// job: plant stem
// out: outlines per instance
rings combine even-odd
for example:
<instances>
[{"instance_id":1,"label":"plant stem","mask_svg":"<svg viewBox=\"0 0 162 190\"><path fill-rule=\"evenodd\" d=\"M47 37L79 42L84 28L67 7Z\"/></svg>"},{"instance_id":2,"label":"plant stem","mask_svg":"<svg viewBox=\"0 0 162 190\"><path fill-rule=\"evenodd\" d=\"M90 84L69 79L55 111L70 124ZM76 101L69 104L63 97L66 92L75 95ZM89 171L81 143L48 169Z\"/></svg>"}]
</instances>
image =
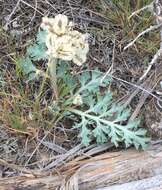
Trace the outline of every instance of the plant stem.
<instances>
[{"instance_id":1,"label":"plant stem","mask_svg":"<svg viewBox=\"0 0 162 190\"><path fill-rule=\"evenodd\" d=\"M69 111L80 116L83 116L90 119L94 121L97 121L104 124L105 126L109 126L111 128L116 128L117 130L124 131L122 132L129 134L130 132L132 136L135 136L135 134L130 130L125 127L125 129L123 126L112 121L109 121L105 119L101 118L98 116L92 115L82 111L76 109L70 108L67 110Z\"/></svg>"},{"instance_id":2,"label":"plant stem","mask_svg":"<svg viewBox=\"0 0 162 190\"><path fill-rule=\"evenodd\" d=\"M57 59L50 58L49 61L48 65L51 78L51 82L54 93L55 98L57 101L58 97L57 82L56 68L57 64Z\"/></svg>"}]
</instances>

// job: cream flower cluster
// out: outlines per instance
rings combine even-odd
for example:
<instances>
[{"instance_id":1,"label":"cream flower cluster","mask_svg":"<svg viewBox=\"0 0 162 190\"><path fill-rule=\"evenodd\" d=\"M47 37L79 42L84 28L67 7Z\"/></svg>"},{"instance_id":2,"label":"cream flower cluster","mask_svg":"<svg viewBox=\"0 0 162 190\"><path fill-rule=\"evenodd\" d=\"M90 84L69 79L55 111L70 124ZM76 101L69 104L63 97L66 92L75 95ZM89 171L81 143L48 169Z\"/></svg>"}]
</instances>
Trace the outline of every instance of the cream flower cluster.
<instances>
[{"instance_id":1,"label":"cream flower cluster","mask_svg":"<svg viewBox=\"0 0 162 190\"><path fill-rule=\"evenodd\" d=\"M78 106L83 104L83 102L82 98L80 94L79 94L76 96L75 97L73 101L73 104L75 105L79 105Z\"/></svg>"},{"instance_id":2,"label":"cream flower cluster","mask_svg":"<svg viewBox=\"0 0 162 190\"><path fill-rule=\"evenodd\" d=\"M79 66L80 66L86 61L86 57L89 50L89 46L87 40L87 35L79 32L75 30L73 30L73 23L68 21L68 17L64 15L58 14L60 15L55 16L55 18L50 18L44 17L42 20L41 28L47 31L46 44L48 51L47 50L48 55L49 55L55 58L70 61L72 61Z\"/></svg>"}]
</instances>

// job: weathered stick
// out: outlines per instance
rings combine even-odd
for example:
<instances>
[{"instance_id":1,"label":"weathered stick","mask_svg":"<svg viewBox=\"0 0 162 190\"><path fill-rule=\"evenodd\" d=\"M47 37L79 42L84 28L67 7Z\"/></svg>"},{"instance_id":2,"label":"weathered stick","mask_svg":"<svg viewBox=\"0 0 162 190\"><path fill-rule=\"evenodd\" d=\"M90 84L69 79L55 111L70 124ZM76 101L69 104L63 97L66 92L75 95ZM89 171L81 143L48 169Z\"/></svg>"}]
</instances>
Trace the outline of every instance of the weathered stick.
<instances>
[{"instance_id":1,"label":"weathered stick","mask_svg":"<svg viewBox=\"0 0 162 190\"><path fill-rule=\"evenodd\" d=\"M131 182L119 185L110 186L110 187L96 189L99 190L147 190L145 189L154 190L161 190L162 188L162 175L159 175L152 177L141 180Z\"/></svg>"},{"instance_id":2,"label":"weathered stick","mask_svg":"<svg viewBox=\"0 0 162 190\"><path fill-rule=\"evenodd\" d=\"M134 149L124 150L126 151L112 152L110 153L108 152L101 155L90 158L78 157L72 161L58 168L59 174L53 174L49 176L44 176L42 171L42 177L37 177L30 174L26 174L26 176L13 177L7 178L0 178L0 190L7 190L25 189L32 190L30 189L38 190L46 190L60 188L67 190L78 190L76 189L88 190L106 187L116 184L123 184L129 182L143 179L151 177L158 175L162 175L162 147L159 143L151 146L147 151L141 152Z\"/></svg>"}]
</instances>

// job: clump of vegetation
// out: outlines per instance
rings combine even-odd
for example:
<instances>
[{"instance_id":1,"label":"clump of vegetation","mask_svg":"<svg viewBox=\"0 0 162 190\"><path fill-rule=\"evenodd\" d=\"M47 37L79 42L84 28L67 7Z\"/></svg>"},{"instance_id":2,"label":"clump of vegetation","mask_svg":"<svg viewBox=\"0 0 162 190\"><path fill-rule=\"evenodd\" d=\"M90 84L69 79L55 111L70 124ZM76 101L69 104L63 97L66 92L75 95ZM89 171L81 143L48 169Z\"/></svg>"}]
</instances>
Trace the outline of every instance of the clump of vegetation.
<instances>
[{"instance_id":1,"label":"clump of vegetation","mask_svg":"<svg viewBox=\"0 0 162 190\"><path fill-rule=\"evenodd\" d=\"M27 48L27 52L24 57L16 61L17 70L27 77L29 83L34 80L44 80L41 82L39 95L36 99L36 103L38 101L39 97L43 92L46 85L46 81L50 79L53 92L53 99L46 108L52 115L53 119L52 119L55 124L64 118L68 118L73 121L73 127L79 129L79 136L83 144L87 146L95 139L99 143L103 143L109 141L109 140L117 146L120 142L124 142L126 146L134 145L137 149L140 147L145 148L148 142L148 138L145 137L147 131L139 128L139 120L128 122L128 119L130 115L130 110L118 104L114 103L111 92L108 88L111 80L111 76L106 76L96 68L96 70L90 71L86 69L76 75L71 73L72 62L80 67L86 60L87 54L89 50L89 47L86 34L83 34L73 29L73 23L68 21L68 18L64 15L58 15L54 18L43 18L42 24L37 34L36 41L31 46ZM44 69L38 69L34 64L41 60L43 60L47 63Z\"/></svg>"},{"instance_id":2,"label":"clump of vegetation","mask_svg":"<svg viewBox=\"0 0 162 190\"><path fill-rule=\"evenodd\" d=\"M110 36L114 39L114 33L116 38L120 45L124 45L125 47L125 42L127 42L131 39L134 39L139 33L152 25L154 21L154 17L151 13L151 12L146 10L135 16L130 18L130 15L135 11L140 9L146 5L148 5L153 1L151 0L121 0L123 1L115 0L110 1L104 0L102 2L102 3L99 1L95 4L96 8L109 22L109 26L103 27L105 28L100 31L100 33L104 33L104 35ZM158 49L159 41L160 43L160 38L158 34L154 32L152 32L148 34L143 38L139 39L134 49L136 49L138 53L142 54L140 55L147 54L151 54L155 53Z\"/></svg>"}]
</instances>

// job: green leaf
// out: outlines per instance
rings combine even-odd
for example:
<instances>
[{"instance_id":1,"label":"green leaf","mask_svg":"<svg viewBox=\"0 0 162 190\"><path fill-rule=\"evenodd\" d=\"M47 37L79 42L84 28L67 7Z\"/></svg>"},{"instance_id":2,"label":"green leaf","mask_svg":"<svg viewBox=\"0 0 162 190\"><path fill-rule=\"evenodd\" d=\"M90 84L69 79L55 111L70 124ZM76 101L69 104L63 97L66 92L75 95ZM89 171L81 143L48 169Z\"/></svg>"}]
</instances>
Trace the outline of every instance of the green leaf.
<instances>
[{"instance_id":1,"label":"green leaf","mask_svg":"<svg viewBox=\"0 0 162 190\"><path fill-rule=\"evenodd\" d=\"M59 60L57 67L57 77L64 79L64 76L68 74L72 75L69 73L70 67L69 69L69 64L68 64L64 61L63 60Z\"/></svg>"},{"instance_id":2,"label":"green leaf","mask_svg":"<svg viewBox=\"0 0 162 190\"><path fill-rule=\"evenodd\" d=\"M30 58L28 57L23 57L19 59L17 63L17 65L21 71L25 74L30 74L32 72L36 72L37 70L37 69L33 64Z\"/></svg>"},{"instance_id":3,"label":"green leaf","mask_svg":"<svg viewBox=\"0 0 162 190\"><path fill-rule=\"evenodd\" d=\"M98 143L103 143L109 140L109 138L113 144L117 147L119 143L124 142L126 147L133 145L137 148L141 147L143 149L147 146L148 142L148 138L145 137L146 133L145 134L146 131L138 128L139 122L138 120L133 121L133 124L130 122L125 125L121 123L124 122L128 119L129 113L128 109L124 109L119 105L112 106L112 110L116 112L111 116L110 117L110 113L108 118L104 117L101 117L100 113L102 113L102 108L104 108L104 111L109 113L110 106L107 107L107 110L105 111L105 104L102 104L100 100L101 105L102 105L99 112L92 112L92 111L96 110L92 108L85 111L83 111L75 109L69 109L70 112L74 114L79 115L81 120L77 125L77 127L81 129L81 133L82 143L86 142L85 146L86 145L88 145L88 141L90 143L92 139L95 138ZM95 105L94 103L94 107L99 104L97 101ZM90 128L92 125L95 129ZM94 138L89 138L91 136ZM107 102L108 104L109 105L109 102ZM111 99L106 99L109 100Z\"/></svg>"},{"instance_id":4,"label":"green leaf","mask_svg":"<svg viewBox=\"0 0 162 190\"><path fill-rule=\"evenodd\" d=\"M45 44L47 32L43 30L41 30L37 33L36 38L36 42L31 45L31 46L27 48L27 56L28 56L34 61L38 61L42 59L47 59L48 55L47 57L46 50L47 52L46 44Z\"/></svg>"},{"instance_id":5,"label":"green leaf","mask_svg":"<svg viewBox=\"0 0 162 190\"><path fill-rule=\"evenodd\" d=\"M47 31L43 30L39 30L36 36L36 40L38 44L43 44L44 45L46 41Z\"/></svg>"},{"instance_id":6,"label":"green leaf","mask_svg":"<svg viewBox=\"0 0 162 190\"><path fill-rule=\"evenodd\" d=\"M113 95L109 92L107 92L103 95L105 96L99 96L98 94L97 99L95 106L93 102L93 108L92 105L88 111L89 112L94 112L94 113L102 115L102 114L106 112L107 108L111 102L112 96Z\"/></svg>"},{"instance_id":7,"label":"green leaf","mask_svg":"<svg viewBox=\"0 0 162 190\"><path fill-rule=\"evenodd\" d=\"M28 57L23 57L19 59L16 61L16 63L17 69L21 72L28 77L29 80L33 80L35 78L39 76L37 74L39 70L34 66L30 58Z\"/></svg>"},{"instance_id":8,"label":"green leaf","mask_svg":"<svg viewBox=\"0 0 162 190\"><path fill-rule=\"evenodd\" d=\"M104 127L99 124L101 123L98 123L97 127L93 130L93 134L96 139L97 143L101 143L99 144L107 142L107 138L105 132L104 134L104 130L101 128Z\"/></svg>"},{"instance_id":9,"label":"green leaf","mask_svg":"<svg viewBox=\"0 0 162 190\"><path fill-rule=\"evenodd\" d=\"M83 145L88 146L90 142L91 141L89 136L90 134L90 130L88 130L86 126L83 126L81 131L80 136L82 139L82 144L85 144Z\"/></svg>"},{"instance_id":10,"label":"green leaf","mask_svg":"<svg viewBox=\"0 0 162 190\"><path fill-rule=\"evenodd\" d=\"M110 138L112 143L113 143L117 148L120 141L121 143L121 140L119 136L117 134L117 130L116 132L115 128L111 127L111 133L110 131L109 136Z\"/></svg>"},{"instance_id":11,"label":"green leaf","mask_svg":"<svg viewBox=\"0 0 162 190\"><path fill-rule=\"evenodd\" d=\"M81 137L82 141L82 143L86 146L88 146L91 140L90 141L90 137L91 131L86 127L87 125L87 120L83 117L82 116L82 121L79 125L75 124L77 125L74 127L79 128L81 127L81 131L79 136Z\"/></svg>"},{"instance_id":12,"label":"green leaf","mask_svg":"<svg viewBox=\"0 0 162 190\"><path fill-rule=\"evenodd\" d=\"M73 115L78 115L81 119L75 124L80 130L80 136L82 139L83 144L87 145L94 139L99 143L103 143L110 140L117 147L122 141L126 147L133 145L137 148L142 147L143 150L147 146L148 142L148 138L144 137L146 136L145 130L139 128L139 120L136 120L128 122L130 114L130 109L125 108L121 105L113 103L112 97L112 93L107 90L101 94L99 86L107 87L110 81L110 77L106 78L103 81L103 76L101 72L91 71L93 72L84 72L78 77L80 84L80 89L76 90L76 94L80 94L83 98L83 102L82 109L78 108L73 109L69 107L68 111ZM77 80L73 82L77 82Z\"/></svg>"},{"instance_id":13,"label":"green leaf","mask_svg":"<svg viewBox=\"0 0 162 190\"><path fill-rule=\"evenodd\" d=\"M135 130L135 134L139 136L142 136L146 135L147 131L146 130L141 128L142 129L138 129L136 132Z\"/></svg>"},{"instance_id":14,"label":"green leaf","mask_svg":"<svg viewBox=\"0 0 162 190\"><path fill-rule=\"evenodd\" d=\"M27 49L27 55L34 61L38 61L42 59L47 59L46 48L45 46L35 43L36 44L34 44Z\"/></svg>"},{"instance_id":15,"label":"green leaf","mask_svg":"<svg viewBox=\"0 0 162 190\"><path fill-rule=\"evenodd\" d=\"M128 109L121 108L123 109L119 111L118 109L118 115L116 116L117 118L113 121L115 122L119 122L126 121L130 115L130 110Z\"/></svg>"},{"instance_id":16,"label":"green leaf","mask_svg":"<svg viewBox=\"0 0 162 190\"><path fill-rule=\"evenodd\" d=\"M107 78L103 81L102 82L103 76L103 74L102 73L97 71L87 72L86 71L82 73L79 78L79 81L81 85L81 89L80 87L79 92L85 93L85 91L92 92L94 93L99 92L99 87L104 87L108 85L110 80L107 80ZM111 78L109 77L108 77L109 79Z\"/></svg>"},{"instance_id":17,"label":"green leaf","mask_svg":"<svg viewBox=\"0 0 162 190\"><path fill-rule=\"evenodd\" d=\"M86 82L87 84L90 79L90 73L89 72L85 72L81 74L79 78L80 82L82 86L86 85Z\"/></svg>"}]
</instances>

